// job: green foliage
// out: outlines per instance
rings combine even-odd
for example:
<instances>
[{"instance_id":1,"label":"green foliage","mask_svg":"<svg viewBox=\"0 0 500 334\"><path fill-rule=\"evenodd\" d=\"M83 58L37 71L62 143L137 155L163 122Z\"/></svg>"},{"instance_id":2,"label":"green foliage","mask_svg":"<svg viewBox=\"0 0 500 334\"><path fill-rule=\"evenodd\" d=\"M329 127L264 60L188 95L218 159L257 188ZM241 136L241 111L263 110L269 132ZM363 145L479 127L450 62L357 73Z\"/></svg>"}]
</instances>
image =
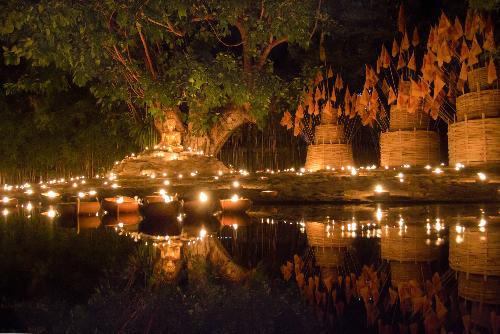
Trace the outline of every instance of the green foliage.
<instances>
[{"instance_id":1,"label":"green foliage","mask_svg":"<svg viewBox=\"0 0 500 334\"><path fill-rule=\"evenodd\" d=\"M470 8L478 10L481 10L492 11L500 9L500 0L469 0L469 4Z\"/></svg>"},{"instance_id":2,"label":"green foliage","mask_svg":"<svg viewBox=\"0 0 500 334\"><path fill-rule=\"evenodd\" d=\"M329 23L328 15L322 12L318 15L316 2L293 0L265 2L227 0L223 1L170 1L164 0L144 3L139 6L135 1L89 1L76 5L62 0L43 0L37 3L9 0L0 5L3 20L0 26L0 36L4 41L4 64L17 65L26 59L35 68L53 66L69 74L72 82L78 86L90 88L99 104L109 107L121 101L134 106L138 114L133 118L144 120L142 110L146 109L156 114L158 110L150 107L159 103L165 107L184 105L195 130L206 132L227 108L245 106L261 123L287 92L287 85L274 71L269 56L275 41L282 39L288 43L288 47L308 48L314 33ZM31 75L32 83L27 83L25 77L9 84L9 90L26 88L32 86L42 90L44 82Z\"/></svg>"},{"instance_id":3,"label":"green foliage","mask_svg":"<svg viewBox=\"0 0 500 334\"><path fill-rule=\"evenodd\" d=\"M45 178L73 174L90 176L108 169L115 160L138 149L129 133L134 127L130 120L121 116L119 112L104 112L96 103L95 99L84 90L75 88L63 93L53 86L62 87L67 83L63 80L57 83L48 79L43 82L27 81L27 85L21 89L26 93L19 93L21 80L16 83L17 89L6 85L6 90L0 97L0 130L3 136L0 146L0 170L5 182L35 180L40 177ZM40 90L46 91L46 94L36 94ZM39 85L52 88L46 90ZM53 90L58 92L47 93Z\"/></svg>"}]
</instances>

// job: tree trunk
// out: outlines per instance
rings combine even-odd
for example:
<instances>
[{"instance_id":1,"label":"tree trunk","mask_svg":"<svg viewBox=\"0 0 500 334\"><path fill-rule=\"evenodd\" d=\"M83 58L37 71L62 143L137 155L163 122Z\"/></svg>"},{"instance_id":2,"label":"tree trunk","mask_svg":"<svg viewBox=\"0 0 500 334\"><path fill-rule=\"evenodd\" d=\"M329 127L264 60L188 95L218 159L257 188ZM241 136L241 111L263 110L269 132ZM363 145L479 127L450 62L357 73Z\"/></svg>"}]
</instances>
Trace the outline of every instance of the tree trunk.
<instances>
[{"instance_id":1,"label":"tree trunk","mask_svg":"<svg viewBox=\"0 0 500 334\"><path fill-rule=\"evenodd\" d=\"M257 122L248 112L248 108L240 107L239 108L231 107L226 111L224 112L217 122L212 128L208 134L201 136L192 134L192 127L188 127L188 133L185 138L184 145L198 151L202 151L208 155L216 155L221 149L230 136L236 129L245 124Z\"/></svg>"}]
</instances>

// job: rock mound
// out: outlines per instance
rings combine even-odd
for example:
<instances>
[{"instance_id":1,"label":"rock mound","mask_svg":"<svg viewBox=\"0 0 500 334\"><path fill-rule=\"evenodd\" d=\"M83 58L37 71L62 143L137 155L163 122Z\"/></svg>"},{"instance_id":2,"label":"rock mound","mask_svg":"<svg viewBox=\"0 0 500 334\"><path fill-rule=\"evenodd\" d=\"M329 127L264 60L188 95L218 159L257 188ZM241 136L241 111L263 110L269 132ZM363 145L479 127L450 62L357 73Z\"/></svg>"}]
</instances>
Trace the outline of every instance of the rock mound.
<instances>
[{"instance_id":1,"label":"rock mound","mask_svg":"<svg viewBox=\"0 0 500 334\"><path fill-rule=\"evenodd\" d=\"M187 151L175 152L165 149L156 149L152 150L147 150L135 156L131 156L127 157L114 166L110 172L121 178L147 176L161 176L165 173L170 176L179 174L188 175L195 171L198 175L205 176L212 176L217 175L220 170L224 173L230 171L223 163L212 156L203 155L196 152Z\"/></svg>"}]
</instances>

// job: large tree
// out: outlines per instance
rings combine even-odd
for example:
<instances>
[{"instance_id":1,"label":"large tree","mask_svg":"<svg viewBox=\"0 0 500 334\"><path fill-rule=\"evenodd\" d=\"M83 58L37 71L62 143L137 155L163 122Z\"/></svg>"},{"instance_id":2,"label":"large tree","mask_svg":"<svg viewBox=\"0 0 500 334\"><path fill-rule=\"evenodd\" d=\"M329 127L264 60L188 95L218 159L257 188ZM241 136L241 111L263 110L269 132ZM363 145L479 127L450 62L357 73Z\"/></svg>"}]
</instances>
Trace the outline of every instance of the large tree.
<instances>
[{"instance_id":1,"label":"large tree","mask_svg":"<svg viewBox=\"0 0 500 334\"><path fill-rule=\"evenodd\" d=\"M230 0L178 0L134 1L102 0L74 1L60 0L24 1L9 0L0 5L3 18L0 33L4 41L4 59L7 64L17 64L26 59L34 73L40 68L51 66L70 74L69 80L80 86L88 86L102 105L128 104L129 115L141 123L150 116L157 120L156 125L166 138L173 133L181 134L185 145L197 145L212 153L216 152L232 128L246 122L262 122L273 107L288 102L290 82L286 82L275 73L270 57L273 51L285 47L307 48L317 32L324 28L329 21L321 1L283 0L276 1Z\"/></svg>"}]
</instances>

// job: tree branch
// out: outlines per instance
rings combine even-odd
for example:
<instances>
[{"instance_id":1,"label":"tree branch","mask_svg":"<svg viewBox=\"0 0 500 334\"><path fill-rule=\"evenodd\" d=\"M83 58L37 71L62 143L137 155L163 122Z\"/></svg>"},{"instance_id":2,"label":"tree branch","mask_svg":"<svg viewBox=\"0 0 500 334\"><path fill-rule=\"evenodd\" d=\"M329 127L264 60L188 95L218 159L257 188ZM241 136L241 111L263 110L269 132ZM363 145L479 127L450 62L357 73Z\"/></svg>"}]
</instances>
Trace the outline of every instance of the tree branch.
<instances>
[{"instance_id":1,"label":"tree branch","mask_svg":"<svg viewBox=\"0 0 500 334\"><path fill-rule=\"evenodd\" d=\"M167 31L179 37L184 37L185 33L186 32L177 29L173 26L171 22L167 20L167 22L168 23L164 24L146 16L143 13L144 18L148 21L152 23L163 27L167 29Z\"/></svg>"},{"instance_id":2,"label":"tree branch","mask_svg":"<svg viewBox=\"0 0 500 334\"><path fill-rule=\"evenodd\" d=\"M310 32L309 40L311 39L315 32L316 31L319 18L320 11L321 5L321 0L318 0L318 6L316 12L316 17L313 29L311 33Z\"/></svg>"},{"instance_id":3,"label":"tree branch","mask_svg":"<svg viewBox=\"0 0 500 334\"><path fill-rule=\"evenodd\" d=\"M148 67L152 75L153 79L156 79L156 73L154 69L153 65L145 39L143 34L142 33L141 27L139 23L137 22L136 21L136 26L141 40L143 45L144 50L147 63L147 67Z\"/></svg>"},{"instance_id":4,"label":"tree branch","mask_svg":"<svg viewBox=\"0 0 500 334\"><path fill-rule=\"evenodd\" d=\"M262 53L259 59L259 61L257 65L257 70L261 70L265 63L272 49L278 45L288 41L288 36L286 36L279 39L277 39L273 41L269 44L267 46Z\"/></svg>"},{"instance_id":5,"label":"tree branch","mask_svg":"<svg viewBox=\"0 0 500 334\"><path fill-rule=\"evenodd\" d=\"M242 24L240 20L237 20L234 25L238 30L240 34L241 38L241 42L243 47L243 64L244 70L246 73L250 73L251 71L252 66L249 51L249 47L247 30L245 28Z\"/></svg>"}]
</instances>

